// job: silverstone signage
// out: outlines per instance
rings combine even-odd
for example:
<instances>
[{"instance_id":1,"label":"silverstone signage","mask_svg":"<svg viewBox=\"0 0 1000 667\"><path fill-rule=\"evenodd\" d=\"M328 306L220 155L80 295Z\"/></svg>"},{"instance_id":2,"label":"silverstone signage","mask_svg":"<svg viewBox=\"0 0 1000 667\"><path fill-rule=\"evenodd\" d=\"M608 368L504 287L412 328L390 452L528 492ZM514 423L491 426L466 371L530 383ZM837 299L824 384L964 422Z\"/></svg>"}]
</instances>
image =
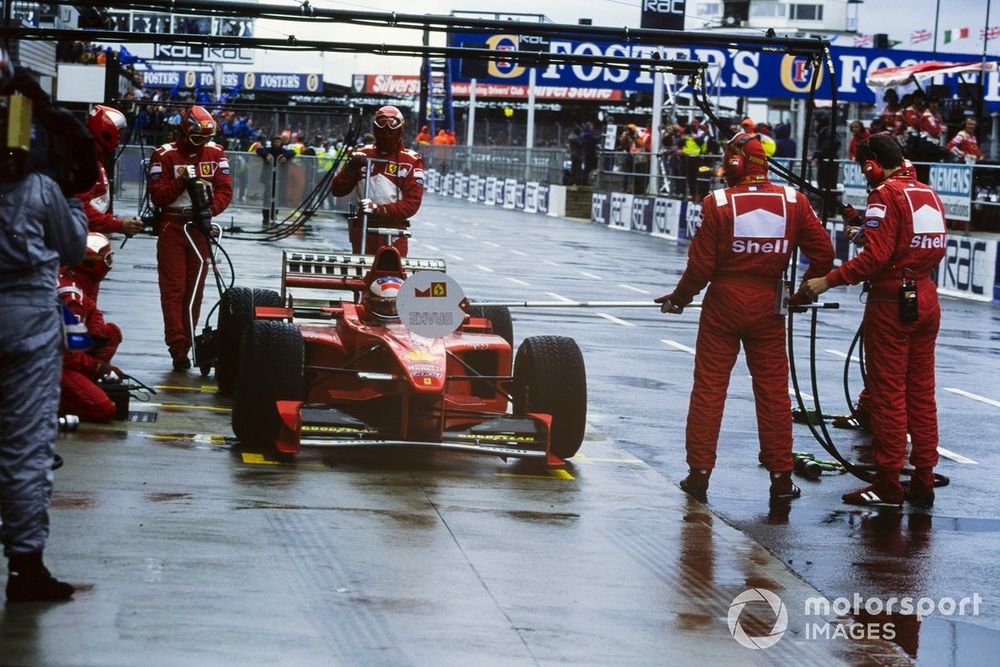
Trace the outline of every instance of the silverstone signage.
<instances>
[{"instance_id":1,"label":"silverstone signage","mask_svg":"<svg viewBox=\"0 0 1000 667\"><path fill-rule=\"evenodd\" d=\"M416 96L420 94L420 77L413 75L381 74L369 74L365 75L354 75L353 85L355 92L375 95ZM623 99L623 91L604 88L588 88L573 86L536 86L535 91L536 99L545 100L566 100L619 101ZM528 99L528 86L524 84L477 82L476 89L477 98L497 98ZM470 82L452 82L452 96L458 98L469 98L471 86Z\"/></svg>"},{"instance_id":2,"label":"silverstone signage","mask_svg":"<svg viewBox=\"0 0 1000 667\"><path fill-rule=\"evenodd\" d=\"M945 207L946 219L966 221L971 219L972 180L973 169L971 165L957 164L932 164L929 170L929 185L936 191Z\"/></svg>"},{"instance_id":3,"label":"silverstone signage","mask_svg":"<svg viewBox=\"0 0 1000 667\"><path fill-rule=\"evenodd\" d=\"M807 58L790 54L732 49L668 47L621 42L583 41L553 38L550 42L549 52L640 58L650 58L656 51L665 59L697 60L708 63L710 72L719 72L712 79L722 96L743 96L782 99L808 97L812 71ZM981 60L982 54L936 54L929 52L830 46L836 73L837 96L839 101L873 103L877 96L865 82L868 74L879 69L932 61L965 62ZM545 86L556 86L643 91L652 90L653 73L599 66L554 64L536 69L539 89ZM499 52L517 49L520 40L516 34L462 33L449 35L451 45L484 45ZM512 59L499 57L489 63L486 82L527 85L529 68ZM991 72L987 74L985 99L990 110L1000 110L1000 72ZM824 69L817 93L817 99L830 99L828 75ZM942 83L955 87L957 77L942 77ZM457 59L452 66L452 72L460 72ZM668 83L673 81L672 75L667 75ZM469 81L459 76L456 81Z\"/></svg>"}]
</instances>

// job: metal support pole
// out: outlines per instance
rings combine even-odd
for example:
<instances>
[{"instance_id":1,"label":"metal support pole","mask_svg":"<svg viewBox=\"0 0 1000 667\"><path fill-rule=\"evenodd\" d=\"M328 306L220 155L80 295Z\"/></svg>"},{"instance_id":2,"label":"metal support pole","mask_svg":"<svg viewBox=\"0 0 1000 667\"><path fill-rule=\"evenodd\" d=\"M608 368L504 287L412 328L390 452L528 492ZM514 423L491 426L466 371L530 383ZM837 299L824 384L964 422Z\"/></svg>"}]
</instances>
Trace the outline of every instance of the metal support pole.
<instances>
[{"instance_id":1,"label":"metal support pole","mask_svg":"<svg viewBox=\"0 0 1000 667\"><path fill-rule=\"evenodd\" d=\"M222 89L223 67L222 63L213 64L213 77L215 101L221 100L222 96Z\"/></svg>"},{"instance_id":2,"label":"metal support pole","mask_svg":"<svg viewBox=\"0 0 1000 667\"><path fill-rule=\"evenodd\" d=\"M992 120L992 129L990 147L990 160L996 161L1000 156L1000 112L994 112L991 114Z\"/></svg>"},{"instance_id":3,"label":"metal support pole","mask_svg":"<svg viewBox=\"0 0 1000 667\"><path fill-rule=\"evenodd\" d=\"M536 68L530 68L529 73L528 108L527 111L527 128L526 147L530 149L534 147L535 110Z\"/></svg>"},{"instance_id":4,"label":"metal support pole","mask_svg":"<svg viewBox=\"0 0 1000 667\"><path fill-rule=\"evenodd\" d=\"M647 186L647 194L656 195L659 191L659 160L661 128L664 94L664 79L662 71L655 71L653 79L653 91L652 114L650 127L651 139L651 153L649 163L649 182Z\"/></svg>"},{"instance_id":5,"label":"metal support pole","mask_svg":"<svg viewBox=\"0 0 1000 667\"><path fill-rule=\"evenodd\" d=\"M474 131L476 104L476 91L477 79L471 78L469 85L469 102L467 124L467 132L466 145L470 147L474 145Z\"/></svg>"}]
</instances>

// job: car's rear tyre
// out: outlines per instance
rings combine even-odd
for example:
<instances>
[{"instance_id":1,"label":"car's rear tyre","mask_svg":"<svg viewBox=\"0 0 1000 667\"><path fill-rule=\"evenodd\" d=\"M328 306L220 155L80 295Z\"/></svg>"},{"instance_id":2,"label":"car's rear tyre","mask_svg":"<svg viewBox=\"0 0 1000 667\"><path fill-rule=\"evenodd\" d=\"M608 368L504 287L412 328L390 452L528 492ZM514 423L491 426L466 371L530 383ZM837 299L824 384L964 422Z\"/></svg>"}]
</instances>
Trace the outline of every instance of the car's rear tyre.
<instances>
[{"instance_id":1,"label":"car's rear tyre","mask_svg":"<svg viewBox=\"0 0 1000 667\"><path fill-rule=\"evenodd\" d=\"M296 325L287 322L270 320L258 320L252 322L244 332L242 348L242 362L235 390L232 417L233 432L242 443L267 449L273 448L281 422L275 403L280 400L301 400L304 395L303 373L304 369L304 346L301 333Z\"/></svg>"},{"instance_id":2,"label":"car's rear tyre","mask_svg":"<svg viewBox=\"0 0 1000 667\"><path fill-rule=\"evenodd\" d=\"M244 330L254 319L256 306L280 307L282 303L280 295L273 290L254 288L234 287L226 291L222 296L219 308L219 341L216 370L216 382L220 392L226 394L232 393L239 374L240 362L240 346Z\"/></svg>"},{"instance_id":3,"label":"car's rear tyre","mask_svg":"<svg viewBox=\"0 0 1000 667\"><path fill-rule=\"evenodd\" d=\"M514 363L513 404L515 414L538 413L550 414L552 418L551 439L551 452L560 458L567 459L575 455L582 444L586 425L587 398L586 373L582 354L574 339L560 336L534 336L524 340L518 350Z\"/></svg>"},{"instance_id":4,"label":"car's rear tyre","mask_svg":"<svg viewBox=\"0 0 1000 667\"><path fill-rule=\"evenodd\" d=\"M474 317L484 318L490 321L493 333L505 339L513 350L513 323L509 308L505 306L481 305L471 306L471 315Z\"/></svg>"}]
</instances>

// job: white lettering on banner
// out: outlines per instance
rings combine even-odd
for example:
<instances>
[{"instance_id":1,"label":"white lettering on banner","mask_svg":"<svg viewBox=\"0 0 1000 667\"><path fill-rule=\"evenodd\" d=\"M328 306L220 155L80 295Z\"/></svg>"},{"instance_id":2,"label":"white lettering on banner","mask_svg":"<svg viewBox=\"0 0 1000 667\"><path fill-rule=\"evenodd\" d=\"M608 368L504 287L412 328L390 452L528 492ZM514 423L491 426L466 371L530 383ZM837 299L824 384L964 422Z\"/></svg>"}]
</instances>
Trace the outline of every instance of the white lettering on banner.
<instances>
[{"instance_id":1,"label":"white lettering on banner","mask_svg":"<svg viewBox=\"0 0 1000 667\"><path fill-rule=\"evenodd\" d=\"M732 84L734 88L750 89L756 86L759 80L759 70L760 54L741 51L736 54L733 61L734 73Z\"/></svg>"},{"instance_id":2,"label":"white lettering on banner","mask_svg":"<svg viewBox=\"0 0 1000 667\"><path fill-rule=\"evenodd\" d=\"M643 11L665 14L670 14L670 13L683 15L685 10L685 0L643 0Z\"/></svg>"},{"instance_id":3,"label":"white lettering on banner","mask_svg":"<svg viewBox=\"0 0 1000 667\"><path fill-rule=\"evenodd\" d=\"M932 164L929 170L928 184L938 194L944 207L945 218L966 221L971 220L972 169L971 165L949 164Z\"/></svg>"},{"instance_id":4,"label":"white lettering on banner","mask_svg":"<svg viewBox=\"0 0 1000 667\"><path fill-rule=\"evenodd\" d=\"M653 201L650 197L634 197L631 210L631 222L630 226L633 231L639 231L648 232L649 228L646 225L647 212Z\"/></svg>"},{"instance_id":5,"label":"white lettering on banner","mask_svg":"<svg viewBox=\"0 0 1000 667\"><path fill-rule=\"evenodd\" d=\"M504 183L503 207L507 209L511 209L515 208L515 197L516 179L506 179Z\"/></svg>"},{"instance_id":6,"label":"white lettering on banner","mask_svg":"<svg viewBox=\"0 0 1000 667\"><path fill-rule=\"evenodd\" d=\"M591 220L598 223L607 224L604 214L604 207L606 203L608 195L607 193L592 193L592 207Z\"/></svg>"},{"instance_id":7,"label":"white lettering on banner","mask_svg":"<svg viewBox=\"0 0 1000 667\"><path fill-rule=\"evenodd\" d=\"M867 59L863 56L843 56L841 59L841 81L838 87L838 91L842 93L854 93L857 89L857 84L862 83L862 77L865 72L865 63Z\"/></svg>"},{"instance_id":8,"label":"white lettering on banner","mask_svg":"<svg viewBox=\"0 0 1000 667\"><path fill-rule=\"evenodd\" d=\"M996 277L997 241L983 240L965 237L948 238L946 254L936 272L936 282L940 293L983 301L991 301L993 296L992 292Z\"/></svg>"},{"instance_id":9,"label":"white lettering on banner","mask_svg":"<svg viewBox=\"0 0 1000 667\"><path fill-rule=\"evenodd\" d=\"M524 209L525 205L525 184L517 181L514 190L514 207L517 209Z\"/></svg>"},{"instance_id":10,"label":"white lettering on banner","mask_svg":"<svg viewBox=\"0 0 1000 667\"><path fill-rule=\"evenodd\" d=\"M525 187L524 204L524 210L528 213L535 213L538 211L537 204L537 200L538 182L528 182Z\"/></svg>"},{"instance_id":11,"label":"white lettering on banner","mask_svg":"<svg viewBox=\"0 0 1000 667\"><path fill-rule=\"evenodd\" d=\"M868 197L868 182L863 173L859 165L853 162L847 162L842 165L843 169L842 178L844 189L844 203L859 208L866 206Z\"/></svg>"},{"instance_id":12,"label":"white lettering on banner","mask_svg":"<svg viewBox=\"0 0 1000 667\"><path fill-rule=\"evenodd\" d=\"M633 195L618 193L611 193L611 205L609 225L614 228L626 230L630 228L630 221Z\"/></svg>"},{"instance_id":13,"label":"white lettering on banner","mask_svg":"<svg viewBox=\"0 0 1000 667\"><path fill-rule=\"evenodd\" d=\"M686 238L691 239L696 235L701 226L702 220L702 204L691 202L687 204L686 217Z\"/></svg>"},{"instance_id":14,"label":"white lettering on banner","mask_svg":"<svg viewBox=\"0 0 1000 667\"><path fill-rule=\"evenodd\" d=\"M654 203L653 214L653 221L651 233L658 236L662 236L673 239L677 239L679 229L680 205L680 201L663 198L657 198Z\"/></svg>"}]
</instances>

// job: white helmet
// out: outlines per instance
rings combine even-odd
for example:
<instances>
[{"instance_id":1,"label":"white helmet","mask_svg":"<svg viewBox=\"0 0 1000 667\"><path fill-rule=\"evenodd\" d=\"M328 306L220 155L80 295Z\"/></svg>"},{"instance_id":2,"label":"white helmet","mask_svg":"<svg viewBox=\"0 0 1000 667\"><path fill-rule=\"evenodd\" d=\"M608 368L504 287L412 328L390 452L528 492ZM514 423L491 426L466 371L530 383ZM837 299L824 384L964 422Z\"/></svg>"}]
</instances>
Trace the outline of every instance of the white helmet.
<instances>
[{"instance_id":1,"label":"white helmet","mask_svg":"<svg viewBox=\"0 0 1000 667\"><path fill-rule=\"evenodd\" d=\"M367 303L368 311L374 316L384 320L398 320L397 301L399 291L403 283L403 279L396 276L383 276L374 280L370 285L367 296Z\"/></svg>"}]
</instances>

